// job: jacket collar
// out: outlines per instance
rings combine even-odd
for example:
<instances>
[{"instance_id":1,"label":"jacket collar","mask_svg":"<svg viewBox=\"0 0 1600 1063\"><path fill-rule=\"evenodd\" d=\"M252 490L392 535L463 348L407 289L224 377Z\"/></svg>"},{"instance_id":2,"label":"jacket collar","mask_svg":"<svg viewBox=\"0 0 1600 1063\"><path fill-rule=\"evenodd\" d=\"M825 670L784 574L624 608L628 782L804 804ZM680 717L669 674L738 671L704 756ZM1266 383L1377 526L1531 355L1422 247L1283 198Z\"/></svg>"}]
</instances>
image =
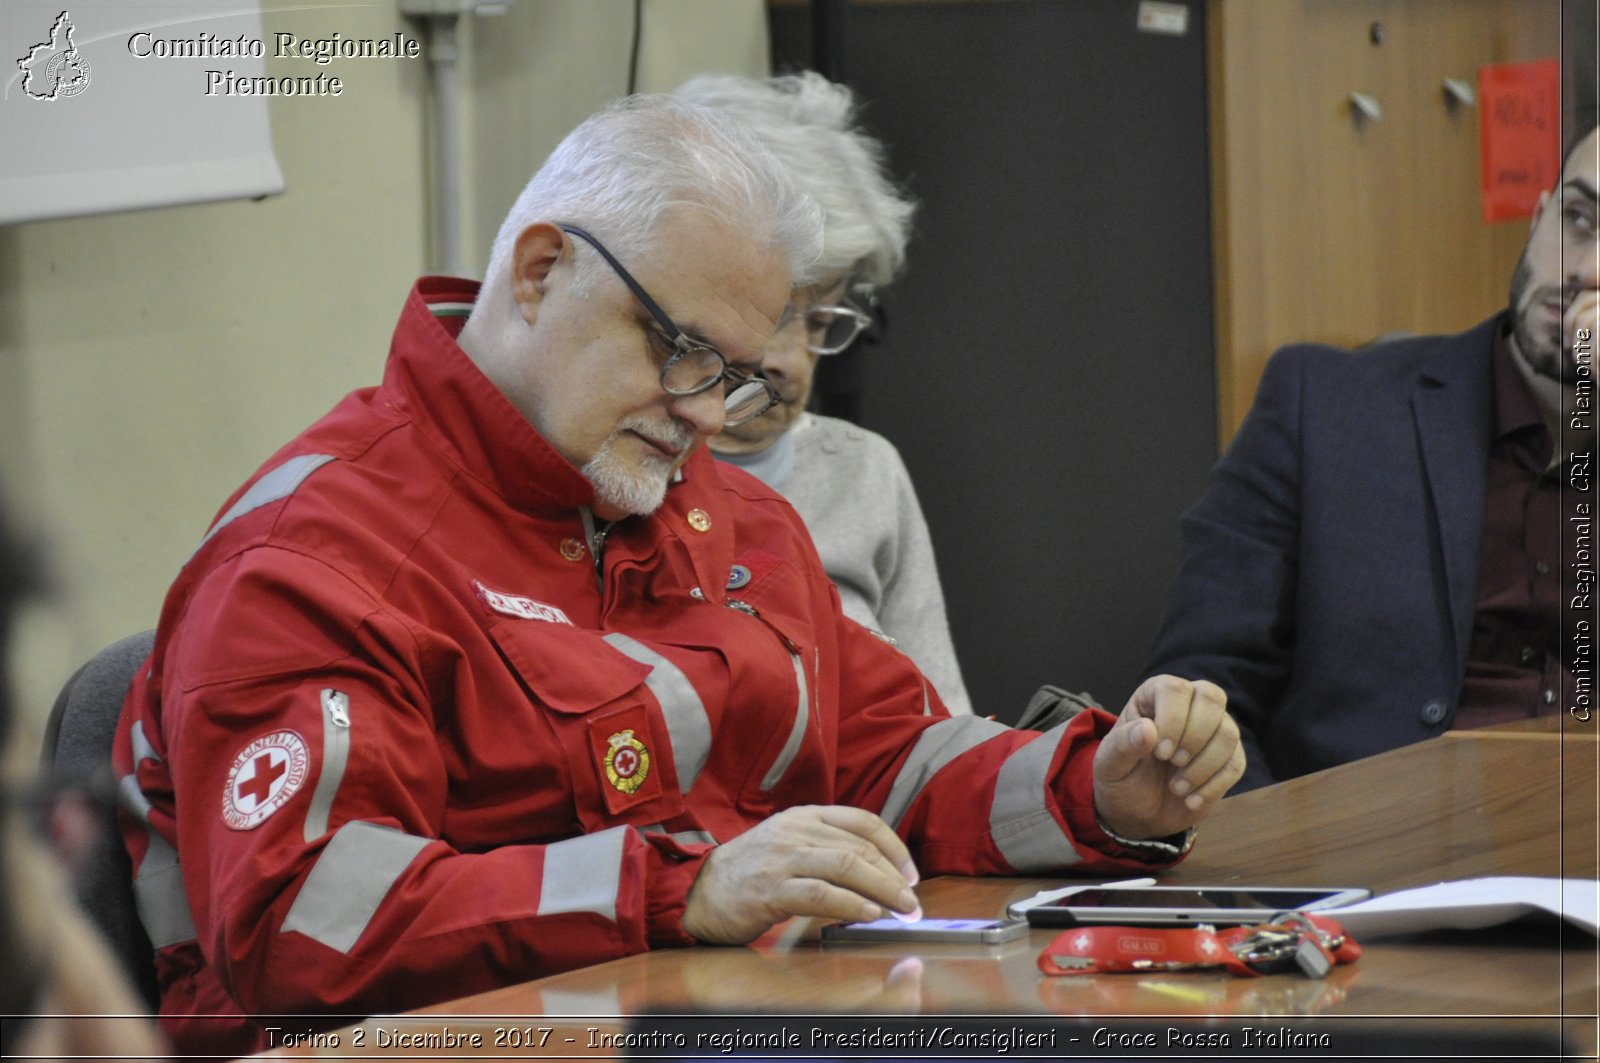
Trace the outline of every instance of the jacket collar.
<instances>
[{"instance_id":1,"label":"jacket collar","mask_svg":"<svg viewBox=\"0 0 1600 1063\"><path fill-rule=\"evenodd\" d=\"M593 504L594 488L582 473L549 444L472 361L455 341L481 286L475 281L446 277L425 277L418 281L405 302L394 336L381 391L468 474L486 484L517 508L532 511L568 511Z\"/></svg>"},{"instance_id":2,"label":"jacket collar","mask_svg":"<svg viewBox=\"0 0 1600 1063\"><path fill-rule=\"evenodd\" d=\"M478 281L432 275L418 280L407 299L397 325L381 390L384 396L467 473L491 488L513 506L530 512L567 513L594 504L594 486L529 423L461 348L456 340L481 287ZM721 483L707 447L701 446L692 454L668 494L669 504L680 492L674 489L693 478L707 485Z\"/></svg>"},{"instance_id":3,"label":"jacket collar","mask_svg":"<svg viewBox=\"0 0 1600 1063\"><path fill-rule=\"evenodd\" d=\"M1508 314L1503 311L1462 334L1430 337L1432 349L1424 352L1419 366L1421 379L1448 387L1460 386L1469 389L1487 389L1490 379L1490 358L1496 336L1508 322Z\"/></svg>"}]
</instances>

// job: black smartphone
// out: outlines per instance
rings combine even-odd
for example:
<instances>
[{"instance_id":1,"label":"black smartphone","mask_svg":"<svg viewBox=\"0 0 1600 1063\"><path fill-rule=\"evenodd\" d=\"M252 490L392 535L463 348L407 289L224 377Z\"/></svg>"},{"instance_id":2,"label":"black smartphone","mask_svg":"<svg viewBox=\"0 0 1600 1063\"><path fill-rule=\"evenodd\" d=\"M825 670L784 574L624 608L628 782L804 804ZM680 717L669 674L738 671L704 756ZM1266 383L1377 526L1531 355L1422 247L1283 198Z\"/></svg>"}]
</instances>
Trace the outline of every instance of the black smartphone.
<instances>
[{"instance_id":1,"label":"black smartphone","mask_svg":"<svg viewBox=\"0 0 1600 1063\"><path fill-rule=\"evenodd\" d=\"M1242 925L1268 922L1275 914L1288 911L1326 911L1365 900L1371 892L1362 888L1203 887L1153 886L1132 888L1090 887L1026 909L1026 920L1034 926L1065 926L1107 924L1177 926L1201 924Z\"/></svg>"}]
</instances>

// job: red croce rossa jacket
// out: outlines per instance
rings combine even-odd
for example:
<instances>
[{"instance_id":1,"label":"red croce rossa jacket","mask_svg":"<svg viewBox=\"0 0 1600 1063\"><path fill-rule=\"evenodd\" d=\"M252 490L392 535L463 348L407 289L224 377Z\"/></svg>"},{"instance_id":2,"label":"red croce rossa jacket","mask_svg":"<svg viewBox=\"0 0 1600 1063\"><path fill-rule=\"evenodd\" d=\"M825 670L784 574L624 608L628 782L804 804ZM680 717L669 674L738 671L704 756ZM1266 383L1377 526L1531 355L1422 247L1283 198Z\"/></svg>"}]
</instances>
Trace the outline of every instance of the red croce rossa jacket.
<instances>
[{"instance_id":1,"label":"red croce rossa jacket","mask_svg":"<svg viewBox=\"0 0 1600 1063\"><path fill-rule=\"evenodd\" d=\"M946 712L933 688L889 641L845 618L798 515L774 491L698 451L655 514L592 528L590 483L543 439L454 343L477 289L473 282L426 277L407 299L381 386L355 392L271 459L231 498L177 578L163 608L153 654L128 695L115 750L141 916L156 946L163 1019L181 1050L235 1055L268 1046L263 1015L362 1016L411 1008L658 947L692 943L679 926L686 895L707 853L779 809L802 804L850 804L877 812L907 840L924 875L1108 870L1148 862L1107 838L1094 823L1091 760L1112 717L1094 710L1045 735Z\"/></svg>"}]
</instances>

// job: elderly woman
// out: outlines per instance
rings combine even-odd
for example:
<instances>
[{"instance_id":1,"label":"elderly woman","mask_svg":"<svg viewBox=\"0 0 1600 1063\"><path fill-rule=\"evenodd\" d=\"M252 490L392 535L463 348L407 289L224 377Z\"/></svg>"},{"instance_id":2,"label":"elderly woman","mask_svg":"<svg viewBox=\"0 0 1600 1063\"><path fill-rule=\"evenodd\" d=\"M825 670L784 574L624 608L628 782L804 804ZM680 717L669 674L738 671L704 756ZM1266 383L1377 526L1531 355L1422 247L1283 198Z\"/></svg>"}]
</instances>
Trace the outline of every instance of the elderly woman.
<instances>
[{"instance_id":1,"label":"elderly woman","mask_svg":"<svg viewBox=\"0 0 1600 1063\"><path fill-rule=\"evenodd\" d=\"M846 615L894 640L916 663L954 714L972 712L952 643L930 537L910 477L895 447L883 437L851 423L805 411L819 357L846 352L870 322L876 289L892 280L902 266L914 205L884 173L882 145L855 126L851 91L810 72L764 80L726 75L702 75L681 86L675 94L735 115L755 132L825 210L822 282L796 292L784 323L766 349L763 368L783 399L762 417L726 430L711 442L716 456L755 475L789 499L807 524L826 569L838 587Z\"/></svg>"}]
</instances>

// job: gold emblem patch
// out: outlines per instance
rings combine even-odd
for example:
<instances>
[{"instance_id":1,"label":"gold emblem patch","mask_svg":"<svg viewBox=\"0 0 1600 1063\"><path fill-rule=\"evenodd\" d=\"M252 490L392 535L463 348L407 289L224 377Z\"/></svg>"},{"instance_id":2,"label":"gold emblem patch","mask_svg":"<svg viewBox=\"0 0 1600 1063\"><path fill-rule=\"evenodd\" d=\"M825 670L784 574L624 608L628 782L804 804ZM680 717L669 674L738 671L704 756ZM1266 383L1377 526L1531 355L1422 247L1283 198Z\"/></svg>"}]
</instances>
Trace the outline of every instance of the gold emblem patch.
<instances>
[{"instance_id":1,"label":"gold emblem patch","mask_svg":"<svg viewBox=\"0 0 1600 1063\"><path fill-rule=\"evenodd\" d=\"M635 738L633 729L625 729L609 736L607 740L609 748L604 757L604 767L607 779L614 788L625 794L633 794L648 778L650 767L650 755L644 744Z\"/></svg>"}]
</instances>

